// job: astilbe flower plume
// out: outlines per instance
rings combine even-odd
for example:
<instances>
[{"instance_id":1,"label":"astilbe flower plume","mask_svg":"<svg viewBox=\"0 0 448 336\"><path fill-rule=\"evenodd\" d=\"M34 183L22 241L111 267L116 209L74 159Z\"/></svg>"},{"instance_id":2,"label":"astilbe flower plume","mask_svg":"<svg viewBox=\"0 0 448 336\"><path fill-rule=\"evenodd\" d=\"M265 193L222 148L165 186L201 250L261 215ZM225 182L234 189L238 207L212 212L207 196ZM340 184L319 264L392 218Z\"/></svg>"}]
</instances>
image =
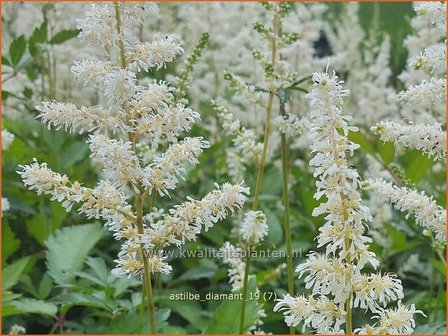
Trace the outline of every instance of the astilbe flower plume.
<instances>
[{"instance_id":1,"label":"astilbe flower plume","mask_svg":"<svg viewBox=\"0 0 448 336\"><path fill-rule=\"evenodd\" d=\"M113 55L108 61L82 59L75 62L71 70L75 79L83 85L94 87L105 99L105 105L78 108L75 104L53 101L44 102L36 108L40 113L38 118L50 128L61 129L74 133L89 133L88 141L92 162L101 167L101 178L95 187L89 188L76 181L71 182L69 178L51 170L46 163L40 163L35 160L30 164L21 166L20 174L25 185L39 195L44 194L50 195L68 211L75 207L88 218L102 219L117 240L123 240L113 273L118 276L131 276L143 274L146 268L150 272L170 273L172 269L160 251L172 244L179 247L187 241L194 240L202 230L206 231L216 223L230 215L244 204L250 190L241 183L233 185L228 183L221 184L198 201L188 197L187 201L161 213L153 214L155 197L168 196L187 175L187 167L198 164L198 157L210 144L201 137L183 137L181 133L189 131L194 123L200 119L199 113L183 104L173 102L173 88L166 82L156 80L141 86L136 79L138 71L146 71L163 67L183 51L181 44L173 35L156 35L151 42L138 43L126 26L133 20L142 21L147 14L154 13L157 9L156 4L104 3L91 5L87 11L84 19L78 19L79 37L85 41L104 47L104 54L121 54L120 61L115 63ZM149 214L144 215L143 200L150 200ZM139 150L146 148L144 155Z\"/></svg>"},{"instance_id":2,"label":"astilbe flower plume","mask_svg":"<svg viewBox=\"0 0 448 336\"><path fill-rule=\"evenodd\" d=\"M348 125L351 117L342 115L343 97L349 96L349 91L342 88L341 83L334 73L315 73L313 77L314 85L312 91L306 96L310 100L311 112L310 147L314 156L309 163L315 168L314 175L317 179L316 184L317 190L314 196L317 200L324 199L313 211L313 216L324 215L324 223L317 238L317 247L325 247L325 253L310 252L306 261L298 266L296 270L301 278L305 276L305 288L312 290L309 296L301 295L294 297L288 294L276 304L273 311L283 311L287 325L296 326L302 323L303 328L310 327L320 334L353 332L352 309L357 308L377 314L380 322L354 331L361 332L367 328L377 333L393 333L397 331L412 330L415 325L412 316L416 311L414 306L408 307L400 304L396 311L385 308L388 303L403 299L403 289L400 281L394 273L365 273L361 271L368 265L374 269L378 268L379 262L373 252L369 251L370 238L365 235L366 227L371 218L369 208L364 205L360 194L361 181L358 172L348 164L347 156L360 146L347 139L349 131L357 132L357 128ZM394 313L408 317L392 321L391 317Z\"/></svg>"},{"instance_id":3,"label":"astilbe flower plume","mask_svg":"<svg viewBox=\"0 0 448 336\"><path fill-rule=\"evenodd\" d=\"M446 67L445 37L446 20L445 15L446 3L438 2L414 3L414 9L417 15L413 18L412 25L416 27L417 34L406 39L405 43L408 47L410 54L408 69L402 73L401 78L406 84L410 84L407 89L399 93L398 97L403 104L407 115L413 120L405 124L401 122L385 121L376 124L372 129L383 141L392 142L407 149L416 149L435 161L444 161L446 157L446 143L447 139L446 130ZM380 197L383 201L392 203L394 208L405 213L406 217L414 216L417 223L424 228L424 233L437 242L435 246L441 260L445 263L445 258L441 252L446 243L446 210L441 206L437 204L433 197L411 186L395 185L380 178L367 180L365 187L375 196Z\"/></svg>"}]
</instances>

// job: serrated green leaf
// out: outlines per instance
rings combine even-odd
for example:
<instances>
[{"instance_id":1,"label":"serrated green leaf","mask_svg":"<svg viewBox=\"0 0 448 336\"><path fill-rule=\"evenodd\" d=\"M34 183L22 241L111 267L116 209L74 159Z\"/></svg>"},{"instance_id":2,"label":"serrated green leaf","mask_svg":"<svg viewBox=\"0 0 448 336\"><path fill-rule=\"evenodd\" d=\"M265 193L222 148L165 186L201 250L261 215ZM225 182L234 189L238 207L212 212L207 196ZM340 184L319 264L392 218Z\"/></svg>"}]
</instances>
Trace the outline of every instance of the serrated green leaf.
<instances>
[{"instance_id":1,"label":"serrated green leaf","mask_svg":"<svg viewBox=\"0 0 448 336\"><path fill-rule=\"evenodd\" d=\"M60 44L68 40L77 36L78 36L79 32L79 30L75 29L71 29L69 30L65 30L61 31L54 36L50 39L49 43L54 45L55 44Z\"/></svg>"},{"instance_id":2,"label":"serrated green leaf","mask_svg":"<svg viewBox=\"0 0 448 336\"><path fill-rule=\"evenodd\" d=\"M88 257L86 263L103 283L107 283L111 276L110 270L107 267L105 262L103 258L98 258ZM113 279L117 279L114 276Z\"/></svg>"},{"instance_id":3,"label":"serrated green leaf","mask_svg":"<svg viewBox=\"0 0 448 336\"><path fill-rule=\"evenodd\" d=\"M78 293L71 293L67 294L62 294L57 296L50 299L50 302L61 305L65 305L69 307L76 306L82 306L102 308L107 310L112 311L111 307L109 307L106 303L102 301L97 297L90 294Z\"/></svg>"},{"instance_id":4,"label":"serrated green leaf","mask_svg":"<svg viewBox=\"0 0 448 336\"><path fill-rule=\"evenodd\" d=\"M2 264L16 251L20 248L20 244L21 244L19 239L17 239L14 233L11 229L6 221L3 221L2 226Z\"/></svg>"},{"instance_id":5,"label":"serrated green leaf","mask_svg":"<svg viewBox=\"0 0 448 336\"><path fill-rule=\"evenodd\" d=\"M2 272L2 289L3 291L8 289L15 285L17 283L21 276L24 272L31 258L32 257L25 257L4 268Z\"/></svg>"},{"instance_id":6,"label":"serrated green leaf","mask_svg":"<svg viewBox=\"0 0 448 336\"><path fill-rule=\"evenodd\" d=\"M31 299L23 299L14 302L13 305L19 312L15 314L24 314L31 313L44 315L55 316L57 313L57 307L55 304L39 300Z\"/></svg>"},{"instance_id":7,"label":"serrated green leaf","mask_svg":"<svg viewBox=\"0 0 448 336\"><path fill-rule=\"evenodd\" d=\"M24 54L26 49L26 45L27 43L25 38L23 35L12 41L12 42L9 49L10 58L11 62L14 67L18 65Z\"/></svg>"},{"instance_id":8,"label":"serrated green leaf","mask_svg":"<svg viewBox=\"0 0 448 336\"><path fill-rule=\"evenodd\" d=\"M57 231L47 239L46 244L48 249L46 255L47 265L49 274L58 285L67 285L74 279L76 272L80 270L84 263L90 251L101 238L105 232L100 224L86 224L75 226L67 227Z\"/></svg>"}]
</instances>

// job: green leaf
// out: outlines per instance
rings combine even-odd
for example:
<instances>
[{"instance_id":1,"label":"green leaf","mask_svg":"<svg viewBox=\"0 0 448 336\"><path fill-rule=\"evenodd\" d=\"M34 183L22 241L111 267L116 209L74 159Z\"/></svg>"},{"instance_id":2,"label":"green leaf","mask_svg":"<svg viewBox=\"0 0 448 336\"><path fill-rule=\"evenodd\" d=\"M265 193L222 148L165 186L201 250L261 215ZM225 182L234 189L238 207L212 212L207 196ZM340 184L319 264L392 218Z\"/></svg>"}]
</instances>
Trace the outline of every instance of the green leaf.
<instances>
[{"instance_id":1,"label":"green leaf","mask_svg":"<svg viewBox=\"0 0 448 336\"><path fill-rule=\"evenodd\" d=\"M180 276L179 279L184 281L189 280L194 280L202 278L210 278L215 275L216 271L216 269L214 269L206 267L196 267L189 269Z\"/></svg>"},{"instance_id":2,"label":"green leaf","mask_svg":"<svg viewBox=\"0 0 448 336\"><path fill-rule=\"evenodd\" d=\"M12 66L11 65L10 61L6 58L6 57L2 56L2 65Z\"/></svg>"},{"instance_id":3,"label":"green leaf","mask_svg":"<svg viewBox=\"0 0 448 336\"><path fill-rule=\"evenodd\" d=\"M10 291L4 291L2 294L2 306L9 304L22 297L22 294L14 293Z\"/></svg>"},{"instance_id":4,"label":"green leaf","mask_svg":"<svg viewBox=\"0 0 448 336\"><path fill-rule=\"evenodd\" d=\"M63 153L62 158L63 166L66 167L70 167L72 166L79 161L80 161L86 157L88 153L88 147L86 143L81 141L79 141L72 143Z\"/></svg>"},{"instance_id":5,"label":"green leaf","mask_svg":"<svg viewBox=\"0 0 448 336\"><path fill-rule=\"evenodd\" d=\"M207 324L208 319L206 319L206 313L201 309L201 305L196 301L185 301L163 300L163 306L172 309L175 313L179 315L190 323L193 327L202 332L205 328Z\"/></svg>"},{"instance_id":6,"label":"green leaf","mask_svg":"<svg viewBox=\"0 0 448 336\"><path fill-rule=\"evenodd\" d=\"M220 246L224 244L227 235L227 231L221 226L216 225L206 232L203 232L202 235L208 239L210 239L216 246Z\"/></svg>"},{"instance_id":7,"label":"green leaf","mask_svg":"<svg viewBox=\"0 0 448 336\"><path fill-rule=\"evenodd\" d=\"M31 257L28 256L23 258L4 268L2 274L2 289L3 291L8 289L15 285L18 281L28 265L29 262Z\"/></svg>"},{"instance_id":8,"label":"green leaf","mask_svg":"<svg viewBox=\"0 0 448 336\"><path fill-rule=\"evenodd\" d=\"M110 270L107 267L105 262L103 258L96 258L90 257L88 258L87 259L86 264L90 267L94 274L96 274L98 280L105 284L107 284L111 276ZM112 277L112 279L117 279L114 277Z\"/></svg>"},{"instance_id":9,"label":"green leaf","mask_svg":"<svg viewBox=\"0 0 448 336\"><path fill-rule=\"evenodd\" d=\"M44 315L55 316L57 313L57 307L55 304L39 300L31 299L23 299L14 302L13 305L18 311L16 314L22 314L31 313Z\"/></svg>"},{"instance_id":10,"label":"green leaf","mask_svg":"<svg viewBox=\"0 0 448 336\"><path fill-rule=\"evenodd\" d=\"M394 146L393 142L385 142L383 143L378 145L378 151L383 161L386 165L388 165L393 161L394 157Z\"/></svg>"},{"instance_id":11,"label":"green leaf","mask_svg":"<svg viewBox=\"0 0 448 336\"><path fill-rule=\"evenodd\" d=\"M43 199L40 199L38 209L39 211L37 215L26 221L27 230L30 236L36 239L39 244L43 246L45 242L49 235L57 229L52 227L52 222L48 216L45 210L45 203Z\"/></svg>"},{"instance_id":12,"label":"green leaf","mask_svg":"<svg viewBox=\"0 0 448 336\"><path fill-rule=\"evenodd\" d=\"M239 334L239 328L241 312L241 300L224 300L217 308L207 328L204 333L207 334ZM245 330L254 324L258 312L261 306L258 302L250 298L250 293L254 294L256 291L256 279L252 275L248 282L246 308L244 322L244 328Z\"/></svg>"},{"instance_id":13,"label":"green leaf","mask_svg":"<svg viewBox=\"0 0 448 336\"><path fill-rule=\"evenodd\" d=\"M29 40L29 49L30 53L33 57L37 55L38 49L38 44L41 44L47 41L47 30L48 32L47 26L47 22L46 20L38 27L36 27L31 36Z\"/></svg>"},{"instance_id":14,"label":"green leaf","mask_svg":"<svg viewBox=\"0 0 448 336\"><path fill-rule=\"evenodd\" d=\"M3 221L2 226L2 264L7 260L9 256L11 256L14 252L18 250L20 246L20 240L15 237L14 233L11 229L6 221Z\"/></svg>"},{"instance_id":15,"label":"green leaf","mask_svg":"<svg viewBox=\"0 0 448 336\"><path fill-rule=\"evenodd\" d=\"M101 238L105 232L100 224L86 224L83 225L67 227L57 231L49 237L46 243L48 250L46 254L47 265L49 274L58 285L67 285L74 279L75 273L81 269L90 251Z\"/></svg>"},{"instance_id":16,"label":"green leaf","mask_svg":"<svg viewBox=\"0 0 448 336\"><path fill-rule=\"evenodd\" d=\"M281 170L276 167L270 167L272 168L266 170L264 174L264 180L261 187L261 194L264 195L278 195L281 193L282 189L282 184L277 182L281 181L282 175Z\"/></svg>"},{"instance_id":17,"label":"green leaf","mask_svg":"<svg viewBox=\"0 0 448 336\"><path fill-rule=\"evenodd\" d=\"M102 301L97 297L93 295L89 294L77 293L70 293L68 294L62 294L52 298L49 301L55 304L66 305L65 309L66 308L74 306L78 306L95 307L105 309L111 311L113 310L109 307L106 303Z\"/></svg>"},{"instance_id":18,"label":"green leaf","mask_svg":"<svg viewBox=\"0 0 448 336\"><path fill-rule=\"evenodd\" d=\"M442 274L445 278L446 276L446 265L441 261L437 259L432 259L431 262L435 268L439 270Z\"/></svg>"},{"instance_id":19,"label":"green leaf","mask_svg":"<svg viewBox=\"0 0 448 336\"><path fill-rule=\"evenodd\" d=\"M184 328L177 326L171 326L167 325L169 326L164 327L162 331L162 334L168 334L173 335L177 334L182 335L188 334L188 333Z\"/></svg>"},{"instance_id":20,"label":"green leaf","mask_svg":"<svg viewBox=\"0 0 448 336\"><path fill-rule=\"evenodd\" d=\"M54 36L50 39L49 43L54 45L55 44L60 44L68 40L77 36L78 36L79 32L79 30L75 29L71 29L69 30L65 30L61 31Z\"/></svg>"},{"instance_id":21,"label":"green leaf","mask_svg":"<svg viewBox=\"0 0 448 336\"><path fill-rule=\"evenodd\" d=\"M413 241L409 242L406 237L405 233L399 230L393 225L389 223L384 223L384 226L386 230L389 237L391 238L392 244L390 248L390 252L397 253L399 253L416 248L414 247L420 243L417 241Z\"/></svg>"},{"instance_id":22,"label":"green leaf","mask_svg":"<svg viewBox=\"0 0 448 336\"><path fill-rule=\"evenodd\" d=\"M50 295L51 291L53 288L53 283L50 276L48 274L44 274L39 284L38 289L38 298L41 299L45 299Z\"/></svg>"},{"instance_id":23,"label":"green leaf","mask_svg":"<svg viewBox=\"0 0 448 336\"><path fill-rule=\"evenodd\" d=\"M25 52L26 48L26 40L24 36L23 35L13 40L10 46L9 51L11 62L14 67L19 63L23 56Z\"/></svg>"},{"instance_id":24,"label":"green leaf","mask_svg":"<svg viewBox=\"0 0 448 336\"><path fill-rule=\"evenodd\" d=\"M433 160L429 158L425 155L419 151L414 150L412 151L407 151L404 158L406 162L405 169L406 175L412 182L416 183L420 181L428 169L434 164Z\"/></svg>"},{"instance_id":25,"label":"green leaf","mask_svg":"<svg viewBox=\"0 0 448 336\"><path fill-rule=\"evenodd\" d=\"M130 311L116 317L110 322L109 327L106 332L108 334L149 334L150 332L149 324L148 319L146 316L142 318L140 313L134 311ZM167 320L171 312L169 309L158 309L155 313L157 332L167 325L166 319Z\"/></svg>"},{"instance_id":26,"label":"green leaf","mask_svg":"<svg viewBox=\"0 0 448 336\"><path fill-rule=\"evenodd\" d=\"M278 245L283 239L283 229L282 224L276 214L267 208L266 207L262 207L263 212L266 216L267 222L269 228L267 237L265 238L266 240L271 242L276 245Z\"/></svg>"},{"instance_id":27,"label":"green leaf","mask_svg":"<svg viewBox=\"0 0 448 336\"><path fill-rule=\"evenodd\" d=\"M61 226L63 221L68 215L67 211L63 208L61 204L56 202L51 202L50 205L52 216L52 220L51 224L52 232L53 232Z\"/></svg>"},{"instance_id":28,"label":"green leaf","mask_svg":"<svg viewBox=\"0 0 448 336\"><path fill-rule=\"evenodd\" d=\"M22 313L18 308L13 305L6 305L2 304L2 317L5 317L13 315L21 314Z\"/></svg>"},{"instance_id":29,"label":"green leaf","mask_svg":"<svg viewBox=\"0 0 448 336\"><path fill-rule=\"evenodd\" d=\"M367 140L362 133L350 131L348 135L348 139L353 142L359 145L360 145L361 150L362 149L369 154L370 154L375 156L375 151Z\"/></svg>"}]
</instances>

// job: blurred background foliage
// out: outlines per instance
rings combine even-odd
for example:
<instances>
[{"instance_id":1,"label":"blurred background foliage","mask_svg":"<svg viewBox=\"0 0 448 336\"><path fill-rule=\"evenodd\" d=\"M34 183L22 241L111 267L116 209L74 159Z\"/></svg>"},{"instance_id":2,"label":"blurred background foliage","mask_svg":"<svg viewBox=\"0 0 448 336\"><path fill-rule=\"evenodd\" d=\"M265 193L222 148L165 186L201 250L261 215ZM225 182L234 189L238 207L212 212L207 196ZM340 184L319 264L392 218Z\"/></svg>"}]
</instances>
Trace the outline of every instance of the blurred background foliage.
<instances>
[{"instance_id":1,"label":"blurred background foliage","mask_svg":"<svg viewBox=\"0 0 448 336\"><path fill-rule=\"evenodd\" d=\"M23 325L29 333L127 333L149 333L148 325L140 309L141 296L138 279L116 278L109 274L120 244L113 240L99 222L90 222L74 211L67 214L60 205L25 189L17 173L19 164L28 164L34 157L59 172L90 187L95 184L100 169L91 165L85 136L72 135L42 126L36 118L35 102L40 98L47 99L52 97L51 87L36 93L28 86L18 98L26 112L17 119L3 118L2 125L16 136L12 145L2 156L2 194L10 200L10 210L2 216L2 293L3 333L7 333L14 324ZM387 250L374 243L372 249L380 259L382 269L398 271L405 289L405 303L413 303L428 316L418 317L416 333L444 333L446 310L445 267L437 258L430 244L412 218L407 219L401 214L394 211L393 222L384 224L391 243ZM220 260L178 258L169 261L174 271L168 276L158 276L155 281L158 328L162 333L177 333L226 332L222 328L234 319L239 303L234 301L223 306L219 301L172 301L169 294L186 292L197 293L204 297L207 292L230 293L227 270ZM50 32L44 24L36 29L29 38L7 35L8 17L3 17L2 36L10 41L3 48L2 64L10 66L31 80L52 76L51 62L37 44L63 44L75 37L77 32L69 30ZM314 179L308 166L309 152L294 148L290 157L302 161L301 165L291 164L291 226L293 233L293 250L306 254L314 245L313 239L322 220L310 215L317 203L312 196L315 192ZM444 171L436 172L432 169L433 162L414 150L398 156L395 148L374 138L353 135L353 140L362 146L354 161L361 172L366 169L365 158L377 152L386 164L396 163L411 181L421 188L431 190L440 205L446 204ZM412 31L408 22L413 14L412 3L368 3L360 4L360 21L367 34L372 23L391 36L391 48L393 79L405 68L406 56L403 40ZM226 150L232 140L221 136L200 158L200 164L189 172L188 182L181 184L172 199L163 199L159 206L166 209L185 200L185 195L200 198L213 188L213 183L227 181ZM269 227L268 243L259 248L285 249L282 225L282 212L278 205L281 199L281 170L275 162L281 153L275 153L266 168L260 207L267 215ZM252 271L262 292L275 292L279 296L286 293L286 275L273 272L284 260L256 259ZM224 221L185 246L188 251L218 247L231 238L232 223ZM261 301L267 313L263 329L274 334L287 332L282 315L272 312L273 300ZM207 138L220 137L199 124L194 127L192 134ZM329 19L338 17L344 6L340 3L330 3ZM204 121L214 117L214 113L206 103L198 107ZM247 171L246 185L255 185L255 171L253 167ZM157 75L162 78L175 72L180 64L176 63ZM406 268L407 261L418 256L419 268ZM2 104L4 109L12 94L2 90ZM303 283L297 279L297 291L305 291ZM362 316L355 316L356 323L361 324ZM399 81L392 83L399 90Z\"/></svg>"}]
</instances>

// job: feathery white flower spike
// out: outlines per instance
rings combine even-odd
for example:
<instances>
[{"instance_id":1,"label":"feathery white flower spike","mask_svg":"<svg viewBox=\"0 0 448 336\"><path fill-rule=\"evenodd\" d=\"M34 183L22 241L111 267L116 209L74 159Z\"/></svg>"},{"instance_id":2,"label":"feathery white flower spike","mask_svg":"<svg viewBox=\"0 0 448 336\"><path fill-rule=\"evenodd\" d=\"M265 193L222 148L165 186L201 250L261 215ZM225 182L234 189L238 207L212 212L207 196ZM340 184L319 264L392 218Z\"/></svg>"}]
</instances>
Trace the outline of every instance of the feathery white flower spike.
<instances>
[{"instance_id":1,"label":"feathery white flower spike","mask_svg":"<svg viewBox=\"0 0 448 336\"><path fill-rule=\"evenodd\" d=\"M432 105L437 104L445 103L446 99L446 78L438 79L434 79L433 77L430 81L424 80L419 84L411 86L405 91L401 92L398 96L399 100L408 104L412 104L414 108L415 107L419 107L422 109L430 109Z\"/></svg>"},{"instance_id":2,"label":"feathery white flower spike","mask_svg":"<svg viewBox=\"0 0 448 336\"><path fill-rule=\"evenodd\" d=\"M437 204L431 196L427 196L424 191L419 192L416 190L410 189L406 187L400 187L393 184L382 179L370 180L372 179L366 181L366 189L380 196L385 200L393 204L394 208L405 213L407 218L411 215L415 216L417 223L426 229L433 231L437 240L446 244L446 224L447 214L445 209Z\"/></svg>"},{"instance_id":3,"label":"feathery white flower spike","mask_svg":"<svg viewBox=\"0 0 448 336\"><path fill-rule=\"evenodd\" d=\"M145 13L154 13L157 7L153 4L104 3L90 5L85 18L77 20L81 38L104 47L109 53L113 50L120 49L121 62L84 60L75 62L71 69L74 78L83 84L97 89L107 101L107 107L98 106L77 108L75 104L52 101L43 103L37 107L41 121L51 127L77 133L90 133L88 142L92 161L102 167L101 179L94 188L86 188L76 181L70 182L67 176L54 172L44 163L39 163L35 160L29 165L22 165L19 172L25 185L39 194L49 194L69 212L76 203L79 212L90 218L103 219L116 240L124 240L112 274L132 276L158 272L169 274L172 269L163 256L155 253L172 244L179 246L189 240L195 240L201 229L205 231L243 206L250 189L241 184L232 185L226 182L200 200L189 199L185 202L175 206L166 213L144 216L142 203L145 195L152 194L168 195L187 174L187 165L199 164L198 157L210 144L201 137L186 137L179 139L181 132L188 131L200 117L198 112L182 104L173 102L173 89L168 83L152 81L140 86L135 78L138 71L164 67L183 51L181 44L171 35L156 35L150 43L142 44L136 43L129 25L131 21L141 22ZM141 202L135 201L135 212L127 201L133 193ZM161 143L165 149L163 154L155 154Z\"/></svg>"},{"instance_id":4,"label":"feathery white flower spike","mask_svg":"<svg viewBox=\"0 0 448 336\"><path fill-rule=\"evenodd\" d=\"M285 116L280 116L282 115L275 117L272 121L272 127L279 132L285 134L289 137L295 136L301 133L302 129L303 129L302 122L295 114L291 113Z\"/></svg>"},{"instance_id":5,"label":"feathery white flower spike","mask_svg":"<svg viewBox=\"0 0 448 336\"><path fill-rule=\"evenodd\" d=\"M415 327L414 315L419 314L426 316L421 310L417 310L414 304L407 306L403 304L399 300L397 308L386 309L378 308L377 315L373 317L379 321L372 326L367 324L360 328L355 329L354 332L361 335L372 334L382 335L395 334L412 334Z\"/></svg>"},{"instance_id":6,"label":"feathery white flower spike","mask_svg":"<svg viewBox=\"0 0 448 336\"><path fill-rule=\"evenodd\" d=\"M220 252L223 257L223 262L229 266L228 270L229 282L232 287L232 291L237 292L241 290L243 286L243 281L245 268L245 264L242 259L243 257L241 248L236 247L228 242L224 242L226 243L220 248Z\"/></svg>"},{"instance_id":7,"label":"feathery white flower spike","mask_svg":"<svg viewBox=\"0 0 448 336\"><path fill-rule=\"evenodd\" d=\"M370 129L380 136L381 141L392 141L395 145L399 144L405 147L420 150L429 157L431 157L435 160L442 160L446 159L446 146L447 136L446 131L442 130L441 124L435 122L433 125L425 124L418 124L410 123L406 125L397 122L389 121L382 121Z\"/></svg>"},{"instance_id":8,"label":"feathery white flower spike","mask_svg":"<svg viewBox=\"0 0 448 336\"><path fill-rule=\"evenodd\" d=\"M309 138L314 156L309 163L315 167L317 193L313 196L319 201L325 195L325 200L312 211L314 216L325 215L323 226L319 228L318 247L325 247L325 253L310 252L306 261L298 266L296 270L300 277L305 277L305 288L310 289L312 294L308 297L287 295L276 304L273 311L283 311L285 321L288 326L296 326L303 322L303 328L309 327L322 334L352 332L351 309L358 308L377 312L378 307L384 307L392 301L400 300L404 297L401 282L394 274L371 273L367 276L361 272L367 263L375 269L380 265L375 254L368 249L371 238L364 235L367 223L372 220L368 207L363 205L360 192L361 184L357 171L349 166L347 155L360 147L347 139L348 132L358 130L348 125L351 118L342 114L343 98L350 93L343 89L334 72L332 74L324 73L313 74L314 87L307 96L311 101L311 121Z\"/></svg>"},{"instance_id":9,"label":"feathery white flower spike","mask_svg":"<svg viewBox=\"0 0 448 336\"><path fill-rule=\"evenodd\" d=\"M155 35L151 43L136 44L133 49L126 56L127 61L131 66L135 66L139 72L142 70L147 72L150 68L154 67L158 70L163 67L168 63L172 62L178 54L182 54L184 51L180 44L173 35L164 35L166 36Z\"/></svg>"}]
</instances>

